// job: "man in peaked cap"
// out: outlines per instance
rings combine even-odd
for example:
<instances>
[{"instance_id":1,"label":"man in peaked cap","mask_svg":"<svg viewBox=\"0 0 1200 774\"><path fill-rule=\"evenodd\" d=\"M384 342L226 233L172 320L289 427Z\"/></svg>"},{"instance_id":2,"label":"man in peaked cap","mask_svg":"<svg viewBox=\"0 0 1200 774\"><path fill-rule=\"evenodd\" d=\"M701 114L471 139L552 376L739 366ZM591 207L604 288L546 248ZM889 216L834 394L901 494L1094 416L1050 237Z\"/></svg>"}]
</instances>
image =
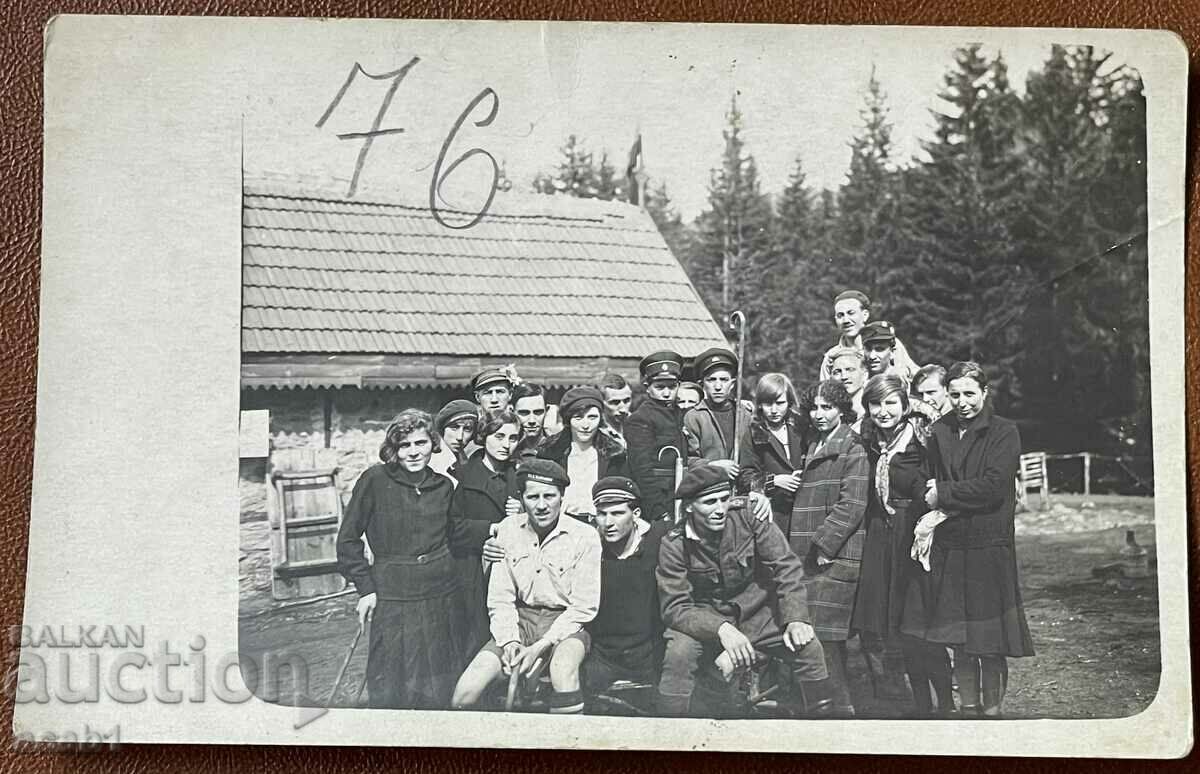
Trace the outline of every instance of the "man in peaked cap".
<instances>
[{"instance_id":1,"label":"man in peaked cap","mask_svg":"<svg viewBox=\"0 0 1200 774\"><path fill-rule=\"evenodd\" d=\"M641 518L640 491L631 478L611 476L598 480L591 490L596 512L595 526L602 540L601 596L598 614L586 627L592 638L593 649L584 665L584 685L591 694L602 692L619 680L653 684L658 682L665 647L655 572L661 541L671 524L665 520L647 522Z\"/></svg>"},{"instance_id":2,"label":"man in peaked cap","mask_svg":"<svg viewBox=\"0 0 1200 774\"><path fill-rule=\"evenodd\" d=\"M704 398L684 415L684 426L698 440L699 456L724 468L731 480L738 475L738 466L733 457L735 427L740 432L747 432L751 418L751 411L745 406L736 405L736 386L739 375L739 364L735 353L723 348L709 348L696 357L694 366L696 374L704 389Z\"/></svg>"},{"instance_id":3,"label":"man in peaked cap","mask_svg":"<svg viewBox=\"0 0 1200 774\"><path fill-rule=\"evenodd\" d=\"M673 518L676 456L686 464L687 444L682 428L682 415L674 402L683 366L683 357L675 352L666 350L653 353L642 359L640 366L641 378L648 397L625 421L624 433L631 476L641 492L642 517L649 521Z\"/></svg>"},{"instance_id":4,"label":"man in peaked cap","mask_svg":"<svg viewBox=\"0 0 1200 774\"><path fill-rule=\"evenodd\" d=\"M515 384L509 368L489 367L482 370L473 376L469 385L476 402L484 412L494 412L502 410L509 406Z\"/></svg>"},{"instance_id":5,"label":"man in peaked cap","mask_svg":"<svg viewBox=\"0 0 1200 774\"><path fill-rule=\"evenodd\" d=\"M737 670L751 668L764 652L790 668L794 684L799 686L802 713L811 716L827 715L832 709L832 691L822 648L811 626L804 587L802 563L790 550L787 540L771 519L757 520L733 499L732 485L722 467L709 463L692 468L685 476L676 493L683 505L684 521L668 533L661 544L657 576L664 624L671 630L660 689L664 699L688 700L688 714L707 716L727 714L732 709L733 693L730 683ZM681 677L679 664L685 663L697 642L702 652L690 700L675 687Z\"/></svg>"},{"instance_id":6,"label":"man in peaked cap","mask_svg":"<svg viewBox=\"0 0 1200 774\"><path fill-rule=\"evenodd\" d=\"M864 346L861 336L861 332L870 319L870 310L871 302L867 295L858 290L849 289L843 291L836 296L834 302L834 318L840 334L838 342L826 352L822 360L819 377L822 381L831 377L832 356L838 349L853 348L862 351ZM909 381L919 368L910 356L902 341L895 339L895 348L894 361L897 374Z\"/></svg>"},{"instance_id":7,"label":"man in peaked cap","mask_svg":"<svg viewBox=\"0 0 1200 774\"><path fill-rule=\"evenodd\" d=\"M496 541L504 551L504 559L493 566L489 580L487 600L492 638L475 656L457 683L451 705L459 709L477 704L490 684L516 671L530 678L547 660L553 692L550 702L551 713L581 713L583 706L579 669L590 647L590 635L582 628L595 617L600 599L600 540L593 526L561 515L562 496L570 480L562 467L553 461L535 458L522 462L516 474L523 512L505 518L498 526Z\"/></svg>"},{"instance_id":8,"label":"man in peaked cap","mask_svg":"<svg viewBox=\"0 0 1200 774\"><path fill-rule=\"evenodd\" d=\"M894 365L896 337L894 328L889 321L873 321L863 327L860 336L863 345L864 357L868 377L884 374L893 374L899 376L908 382L908 377Z\"/></svg>"}]
</instances>

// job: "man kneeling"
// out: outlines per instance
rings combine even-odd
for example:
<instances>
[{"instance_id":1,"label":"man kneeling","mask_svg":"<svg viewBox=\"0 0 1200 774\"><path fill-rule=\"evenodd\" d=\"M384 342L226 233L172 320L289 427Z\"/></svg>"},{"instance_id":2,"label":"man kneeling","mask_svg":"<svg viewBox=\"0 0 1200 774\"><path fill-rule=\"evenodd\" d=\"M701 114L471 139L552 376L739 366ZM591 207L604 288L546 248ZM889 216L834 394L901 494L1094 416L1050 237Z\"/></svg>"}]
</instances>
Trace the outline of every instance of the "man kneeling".
<instances>
[{"instance_id":1,"label":"man kneeling","mask_svg":"<svg viewBox=\"0 0 1200 774\"><path fill-rule=\"evenodd\" d=\"M657 574L663 621L671 631L660 691L671 694L671 683L681 678L697 641L703 650L687 714L703 716L723 715L729 711L732 694L729 684L736 670L751 667L760 652L771 656L790 669L794 683L799 687L805 715L827 715L832 709L832 693L822 649L809 622L801 560L792 553L785 538L771 519L758 521L741 506L732 506L733 488L724 469L710 463L690 470L675 491L683 506L684 522L670 531L662 541Z\"/></svg>"},{"instance_id":2,"label":"man kneeling","mask_svg":"<svg viewBox=\"0 0 1200 774\"><path fill-rule=\"evenodd\" d=\"M581 628L595 617L599 603L601 547L595 528L576 519L560 517L563 494L570 481L562 467L552 461L537 459L523 462L516 477L524 512L508 517L499 524L496 539L505 556L491 567L487 598L492 638L477 654L458 681L451 704L456 708L475 706L492 683L516 671L526 678L534 675L547 660L552 688L551 713L579 713L584 707L578 671L590 646L589 635Z\"/></svg>"}]
</instances>

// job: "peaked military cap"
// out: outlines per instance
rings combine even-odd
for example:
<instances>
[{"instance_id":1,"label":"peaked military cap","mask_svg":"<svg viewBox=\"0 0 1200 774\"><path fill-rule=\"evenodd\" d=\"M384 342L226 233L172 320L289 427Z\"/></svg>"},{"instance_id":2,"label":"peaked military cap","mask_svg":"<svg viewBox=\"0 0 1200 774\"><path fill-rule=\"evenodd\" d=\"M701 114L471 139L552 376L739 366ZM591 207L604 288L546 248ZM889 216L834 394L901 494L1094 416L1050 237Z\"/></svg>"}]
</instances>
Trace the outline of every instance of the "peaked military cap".
<instances>
[{"instance_id":1,"label":"peaked military cap","mask_svg":"<svg viewBox=\"0 0 1200 774\"><path fill-rule=\"evenodd\" d=\"M676 497L682 500L693 500L705 494L724 489L731 489L732 484L725 469L712 463L707 463L690 468L684 475L675 493Z\"/></svg>"},{"instance_id":2,"label":"peaked military cap","mask_svg":"<svg viewBox=\"0 0 1200 774\"><path fill-rule=\"evenodd\" d=\"M499 382L506 383L511 391L514 385L505 371L497 367L490 367L484 369L473 376L470 382L470 390L474 392L487 385Z\"/></svg>"},{"instance_id":3,"label":"peaked military cap","mask_svg":"<svg viewBox=\"0 0 1200 774\"><path fill-rule=\"evenodd\" d=\"M875 321L864 325L861 331L861 340L864 345L873 341L885 341L890 343L894 343L896 339L894 328L890 322L884 321Z\"/></svg>"},{"instance_id":4,"label":"peaked military cap","mask_svg":"<svg viewBox=\"0 0 1200 774\"><path fill-rule=\"evenodd\" d=\"M565 470L558 464L551 460L539 458L531 458L520 463L517 468L516 475L518 487L523 490L528 481L554 485L564 490L570 484L570 480Z\"/></svg>"},{"instance_id":5,"label":"peaked military cap","mask_svg":"<svg viewBox=\"0 0 1200 774\"><path fill-rule=\"evenodd\" d=\"M722 367L727 369L736 375L738 371L738 361L736 355L730 350L723 348L710 348L699 354L695 359L694 369L697 376L703 378L707 373L715 368Z\"/></svg>"},{"instance_id":6,"label":"peaked military cap","mask_svg":"<svg viewBox=\"0 0 1200 774\"><path fill-rule=\"evenodd\" d=\"M666 377L678 379L682 373L683 358L680 354L667 350L652 353L640 361L639 368L641 376L644 381L652 381L657 378L662 378Z\"/></svg>"},{"instance_id":7,"label":"peaked military cap","mask_svg":"<svg viewBox=\"0 0 1200 774\"><path fill-rule=\"evenodd\" d=\"M634 481L624 476L607 476L597 481L592 490L592 500L597 505L609 502L617 502L640 501L641 497L639 489Z\"/></svg>"}]
</instances>

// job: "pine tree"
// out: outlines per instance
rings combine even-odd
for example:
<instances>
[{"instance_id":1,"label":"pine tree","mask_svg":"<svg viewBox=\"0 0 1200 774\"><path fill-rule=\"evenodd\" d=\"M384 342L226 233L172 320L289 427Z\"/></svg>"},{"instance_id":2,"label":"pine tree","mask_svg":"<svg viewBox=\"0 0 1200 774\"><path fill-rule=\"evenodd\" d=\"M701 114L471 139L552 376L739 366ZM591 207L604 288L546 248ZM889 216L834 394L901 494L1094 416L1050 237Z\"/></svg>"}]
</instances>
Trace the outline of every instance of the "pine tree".
<instances>
[{"instance_id":1,"label":"pine tree","mask_svg":"<svg viewBox=\"0 0 1200 774\"><path fill-rule=\"evenodd\" d=\"M592 198L600 196L602 192L598 171L593 162L593 154L585 148L582 142L575 134L571 134L560 149L561 159L553 174L539 173L533 181L533 192L548 194L565 194L582 198Z\"/></svg>"},{"instance_id":2,"label":"pine tree","mask_svg":"<svg viewBox=\"0 0 1200 774\"><path fill-rule=\"evenodd\" d=\"M775 310L777 327L788 335L779 337L787 345L774 357L783 363L783 370L800 386L814 380L819 371L821 358L830 337L829 305L834 293L828 273L828 246L820 206L821 201L808 186L802 162L798 159L779 200L774 246L777 267L783 280L776 285L770 302Z\"/></svg>"},{"instance_id":3,"label":"pine tree","mask_svg":"<svg viewBox=\"0 0 1200 774\"><path fill-rule=\"evenodd\" d=\"M703 299L719 324L724 324L732 311L739 309L746 313L750 322L750 336L756 351L774 352L776 331L770 328L769 319L772 311L764 305L764 288L779 280L771 270L771 240L772 214L769 198L762 193L755 160L746 152L742 135L742 118L734 97L727 115L727 126L723 133L725 147L720 166L711 171L709 190L709 205L696 219L696 237L686 266Z\"/></svg>"},{"instance_id":4,"label":"pine tree","mask_svg":"<svg viewBox=\"0 0 1200 774\"><path fill-rule=\"evenodd\" d=\"M691 237L690 230L673 204L664 182L659 182L656 186L646 185L645 209L651 216L676 259L683 262L690 253Z\"/></svg>"}]
</instances>

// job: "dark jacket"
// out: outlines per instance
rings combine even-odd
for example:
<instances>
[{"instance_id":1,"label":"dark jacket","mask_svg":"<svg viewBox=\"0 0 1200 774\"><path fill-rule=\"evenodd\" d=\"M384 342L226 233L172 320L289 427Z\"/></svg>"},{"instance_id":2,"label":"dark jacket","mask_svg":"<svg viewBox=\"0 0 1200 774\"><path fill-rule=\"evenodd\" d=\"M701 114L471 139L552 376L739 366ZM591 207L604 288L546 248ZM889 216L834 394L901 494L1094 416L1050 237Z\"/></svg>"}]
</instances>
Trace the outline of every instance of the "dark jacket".
<instances>
[{"instance_id":1,"label":"dark jacket","mask_svg":"<svg viewBox=\"0 0 1200 774\"><path fill-rule=\"evenodd\" d=\"M449 478L428 469L418 484L410 483L393 465L377 464L364 471L356 481L337 536L338 569L356 588L361 596L376 592L380 599L412 601L435 598L455 589L458 581L447 548L453 536L463 530L449 512L454 488ZM362 539L365 534L371 548L375 564L367 562Z\"/></svg>"},{"instance_id":2,"label":"dark jacket","mask_svg":"<svg viewBox=\"0 0 1200 774\"><path fill-rule=\"evenodd\" d=\"M659 450L671 445L682 454L686 468L687 444L683 434L681 413L674 404L667 406L648 398L626 420L624 430L630 476L638 486L642 497L642 517L649 521L674 517L675 457L673 452L665 452L659 460Z\"/></svg>"},{"instance_id":3,"label":"dark jacket","mask_svg":"<svg viewBox=\"0 0 1200 774\"><path fill-rule=\"evenodd\" d=\"M785 420L789 442L788 454L762 420L755 416L744 435L740 451L738 487L739 492L758 491L765 493L771 501L773 512L781 517L791 514L795 493L774 487L774 476L778 474L788 474L803 468L806 448L799 417L794 415Z\"/></svg>"},{"instance_id":4,"label":"dark jacket","mask_svg":"<svg viewBox=\"0 0 1200 774\"><path fill-rule=\"evenodd\" d=\"M733 438L727 438L707 399L703 400L687 412L683 420L684 425L698 439L699 457L707 461L711 461L732 459L733 447ZM736 408L736 426L743 429L751 423L752 413L739 403Z\"/></svg>"},{"instance_id":5,"label":"dark jacket","mask_svg":"<svg viewBox=\"0 0 1200 774\"><path fill-rule=\"evenodd\" d=\"M800 557L807 557L814 545L826 558L856 562L862 558L863 533L862 522L867 503L869 467L867 455L859 437L848 424L843 422L830 435L824 447L817 451L815 442L811 443L806 453L801 486L796 493L789 521L785 526L792 550Z\"/></svg>"},{"instance_id":6,"label":"dark jacket","mask_svg":"<svg viewBox=\"0 0 1200 774\"><path fill-rule=\"evenodd\" d=\"M969 426L960 440L958 416L950 413L934 423L927 450L931 476L937 481L938 509L951 517L937 528L935 541L945 548L976 548L1014 545L1015 481L1019 467L1021 443L1017 427L1012 421L994 415L990 400Z\"/></svg>"},{"instance_id":7,"label":"dark jacket","mask_svg":"<svg viewBox=\"0 0 1200 774\"><path fill-rule=\"evenodd\" d=\"M718 551L719 566L708 562L686 535L685 525L675 526L662 541L657 574L663 621L666 626L703 642L717 640L717 631L724 622L733 624L754 643L782 632L789 622L810 622L803 580L802 562L789 550L786 539L771 520L757 521L740 506L729 510Z\"/></svg>"},{"instance_id":8,"label":"dark jacket","mask_svg":"<svg viewBox=\"0 0 1200 774\"><path fill-rule=\"evenodd\" d=\"M625 448L617 441L597 431L594 442L597 453L598 467L597 480L606 476L629 476L629 468ZM564 470L568 469L568 459L572 446L572 437L570 429L565 429L548 438L538 447L536 454L539 458L552 460L561 466Z\"/></svg>"},{"instance_id":9,"label":"dark jacket","mask_svg":"<svg viewBox=\"0 0 1200 774\"><path fill-rule=\"evenodd\" d=\"M505 470L492 472L484 463L485 453L483 449L477 449L465 464L455 469L458 485L454 490L450 508L452 517L462 525L457 525L452 545L455 555L481 555L483 543L487 540L491 526L505 519L505 503L509 497L518 497L515 478L515 466L510 464Z\"/></svg>"}]
</instances>

